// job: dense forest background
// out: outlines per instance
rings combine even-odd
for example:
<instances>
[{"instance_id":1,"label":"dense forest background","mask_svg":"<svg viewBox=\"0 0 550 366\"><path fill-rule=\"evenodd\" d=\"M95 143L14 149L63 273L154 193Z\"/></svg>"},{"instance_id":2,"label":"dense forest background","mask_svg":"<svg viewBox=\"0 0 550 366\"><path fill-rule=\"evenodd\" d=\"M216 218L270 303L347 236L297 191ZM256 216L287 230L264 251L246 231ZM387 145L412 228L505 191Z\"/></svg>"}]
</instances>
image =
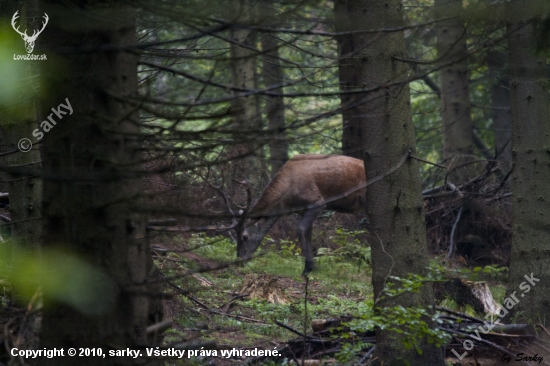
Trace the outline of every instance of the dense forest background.
<instances>
[{"instance_id":1,"label":"dense forest background","mask_svg":"<svg viewBox=\"0 0 550 366\"><path fill-rule=\"evenodd\" d=\"M550 3L544 0L360 0L94 1L0 0L0 290L0 364L74 365L73 357L26 357L14 350L88 348L99 354L79 356L78 364L313 364L434 365L499 364L511 360L550 362L547 310L550 303L549 201L547 183L550 179L549 69ZM242 247L263 243L250 259ZM488 315L492 319L480 339L478 330ZM269 358L249 351L254 349L270 350ZM319 154L345 154L341 160ZM188 352L180 360L173 349ZM121 351L137 349L135 358Z\"/></svg>"}]
</instances>

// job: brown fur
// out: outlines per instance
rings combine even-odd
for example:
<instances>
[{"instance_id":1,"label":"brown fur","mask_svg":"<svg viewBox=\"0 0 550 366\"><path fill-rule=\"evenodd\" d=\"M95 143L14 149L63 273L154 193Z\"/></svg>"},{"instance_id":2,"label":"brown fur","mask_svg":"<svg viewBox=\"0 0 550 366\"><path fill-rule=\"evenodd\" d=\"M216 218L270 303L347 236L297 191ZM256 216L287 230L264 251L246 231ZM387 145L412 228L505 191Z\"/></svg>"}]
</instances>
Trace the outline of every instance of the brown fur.
<instances>
[{"instance_id":1,"label":"brown fur","mask_svg":"<svg viewBox=\"0 0 550 366\"><path fill-rule=\"evenodd\" d=\"M346 213L359 213L366 209L365 195L366 191L365 185L366 181L364 167L362 160L340 155L310 155L296 155L284 165L268 185L257 202L247 216L259 221L253 226L248 225L248 230L241 226L237 233L237 255L242 258L249 258L257 249L265 235L281 215L294 212L302 212L302 218L298 225L298 236L306 261L304 276L313 269L313 254L311 246L312 228L313 221L325 209Z\"/></svg>"},{"instance_id":2,"label":"brown fur","mask_svg":"<svg viewBox=\"0 0 550 366\"><path fill-rule=\"evenodd\" d=\"M365 183L364 165L362 160L340 155L302 154L295 156L284 165L271 181L250 213L258 215L265 213L273 213L273 211L294 209L324 202L350 191ZM361 213L364 208L363 202L365 195L365 187L353 192L346 197L327 203L326 209L346 213Z\"/></svg>"}]
</instances>

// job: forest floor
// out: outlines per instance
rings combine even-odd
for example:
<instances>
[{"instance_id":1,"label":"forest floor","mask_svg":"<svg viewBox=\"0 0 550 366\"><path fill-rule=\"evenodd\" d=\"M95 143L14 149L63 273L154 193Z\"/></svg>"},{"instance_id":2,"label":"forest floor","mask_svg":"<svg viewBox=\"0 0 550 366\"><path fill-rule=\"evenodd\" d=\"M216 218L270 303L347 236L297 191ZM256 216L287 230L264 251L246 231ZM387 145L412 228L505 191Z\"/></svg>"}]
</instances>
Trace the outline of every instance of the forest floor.
<instances>
[{"instance_id":1,"label":"forest floor","mask_svg":"<svg viewBox=\"0 0 550 366\"><path fill-rule=\"evenodd\" d=\"M204 234L182 235L152 234L151 245L164 249L154 258L162 275L172 279L165 286L165 292L170 295L164 302L165 319L172 320L172 327L165 332L163 342L167 347L196 346L196 357L167 361L165 365L241 365L255 359L241 352L256 350L281 350L304 334L312 334L312 320L349 319L372 315L373 297L371 279L370 247L366 246L367 236L358 223L344 218L327 216L315 222L313 241L317 248L316 267L309 277L306 294L306 281L301 275L304 265L296 240L292 241L296 218L290 217L282 219L271 232L272 238L267 237L254 259L243 263L235 263L236 246L229 236L210 237ZM17 333L29 320L29 308L35 320L39 316L34 307L16 308L9 306L9 285L0 274L0 346L0 364L10 361L4 342L8 338L27 343L31 350L37 342L37 332L21 338ZM337 334L326 331L324 337L338 339L337 351L329 352L328 364L351 365L358 349L365 353L369 343L354 341L355 334L347 328ZM500 304L504 298L505 284L494 279L488 281L495 300ZM450 299L441 299L440 306L477 316L471 307L460 308ZM287 356L262 360L261 364L288 364ZM432 253L431 262L440 265L444 264L443 258ZM247 292L258 297L246 296Z\"/></svg>"},{"instance_id":2,"label":"forest floor","mask_svg":"<svg viewBox=\"0 0 550 366\"><path fill-rule=\"evenodd\" d=\"M275 323L279 322L304 333L305 309L304 305L305 281L301 274L303 262L294 242L284 242L279 252L274 244L262 255L246 263L225 266L235 257L235 247L229 238L209 238L194 236L191 246L201 246L192 252L179 253L175 252L181 245L176 244L167 256L158 258L157 263L165 275L171 276L186 270L199 270L196 274L178 280L176 286L188 294L165 301L165 315L176 323L166 334L165 343L186 339L215 340L218 349L274 349L296 335ZM372 298L371 269L365 262L349 259L343 251L332 253L327 252L309 278L307 300L307 319L327 319L357 313L359 306L367 306L367 300ZM273 291L285 292L278 304L261 299L243 298L239 295L246 277L252 275L266 275L275 282ZM235 359L229 361L219 357L210 359L216 365L235 364ZM220 267L226 267L210 271L204 269ZM305 331L310 332L309 324Z\"/></svg>"},{"instance_id":3,"label":"forest floor","mask_svg":"<svg viewBox=\"0 0 550 366\"><path fill-rule=\"evenodd\" d=\"M233 356L237 352L256 349L265 350L281 349L289 339L298 338L296 332L304 334L311 333L311 319L329 319L356 316L368 313L373 304L371 278L370 249L363 246L364 232L335 229L328 231L319 226L314 231L314 242L321 242L325 247L318 249L317 268L310 274L307 291L307 312L305 305L305 281L301 274L303 264L296 241L267 239L266 252L246 263L233 264L236 250L232 240L227 237L209 238L203 235L195 235L190 238L158 237L155 243L169 250L168 255L157 257L157 264L166 276L183 275L166 291L181 293L165 302L165 317L174 321L173 327L165 333L164 344L215 342L215 347L205 345L204 349L217 349L217 357L199 357L170 365L188 364L193 360L196 364L223 365L245 364L251 357L221 358L221 350L233 350ZM267 277L282 294L282 303L273 303L263 299L253 299L239 295L243 290L243 283ZM354 364L346 362L353 352L351 346L331 357L332 364ZM503 300L505 285L494 280L490 285L495 299L498 303ZM459 308L450 300L444 299L441 305L476 315L472 308ZM286 364L282 359L276 364Z\"/></svg>"}]
</instances>

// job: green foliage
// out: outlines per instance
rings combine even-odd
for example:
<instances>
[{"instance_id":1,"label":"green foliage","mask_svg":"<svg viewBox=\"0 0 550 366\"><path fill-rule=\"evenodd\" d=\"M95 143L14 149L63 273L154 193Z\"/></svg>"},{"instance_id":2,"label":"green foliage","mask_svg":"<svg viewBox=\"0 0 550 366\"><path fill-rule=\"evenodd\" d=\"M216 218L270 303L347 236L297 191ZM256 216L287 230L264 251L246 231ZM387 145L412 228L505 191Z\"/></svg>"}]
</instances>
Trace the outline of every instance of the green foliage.
<instances>
[{"instance_id":1,"label":"green foliage","mask_svg":"<svg viewBox=\"0 0 550 366\"><path fill-rule=\"evenodd\" d=\"M246 306L250 308L256 312L262 319L276 320L280 321L284 323L288 322L292 315L293 307L289 305L284 305L272 304L272 303L257 299L251 299L246 302Z\"/></svg>"},{"instance_id":2,"label":"green foliage","mask_svg":"<svg viewBox=\"0 0 550 366\"><path fill-rule=\"evenodd\" d=\"M114 300L116 293L115 284L104 272L81 259L75 254L53 249L44 249L39 253L25 250L16 245L11 248L3 244L0 248L0 258L12 258L11 265L0 261L0 273L5 274L14 291L20 299L28 300L41 291L46 306L53 302L61 302L71 306L77 310L87 314L98 314L105 310Z\"/></svg>"},{"instance_id":3,"label":"green foliage","mask_svg":"<svg viewBox=\"0 0 550 366\"><path fill-rule=\"evenodd\" d=\"M188 243L190 248L196 248L196 253L214 259L222 261L226 261L231 258L235 258L236 248L235 244L232 242L231 238L221 236L213 237L208 237L203 233L198 234L193 234Z\"/></svg>"},{"instance_id":4,"label":"green foliage","mask_svg":"<svg viewBox=\"0 0 550 366\"><path fill-rule=\"evenodd\" d=\"M309 290L309 297L317 300L308 304L308 318L340 317L344 315L353 316L354 320L343 325L350 328L343 335L340 331L335 337L349 340L337 357L340 364L353 364L355 355L369 345L354 342L358 333L378 329L388 330L400 335L404 347L420 351L420 340L440 346L449 341L449 335L431 327L443 321L425 308L405 308L401 306L394 306L382 309L373 308L372 291L369 277L365 276L366 271L357 272L357 263L370 263L370 248L362 246L360 238L365 232L337 229L331 239L338 248L333 251L321 250L322 256L316 269L310 276L310 284L315 283ZM223 288L233 292L245 273L268 273L293 279L300 282L303 264L296 241L280 241L280 250L276 250L276 245L270 245L266 252L239 267L230 267L210 278L215 284L216 290L209 300L223 303L227 300L223 297L217 298ZM417 292L422 286L456 277L472 279L499 274L505 269L492 266L472 269L448 269L433 260L425 275L412 274L403 278L389 277L383 297L397 297L410 292ZM277 320L296 329L303 329L305 309L303 299L299 296L288 305L276 305L260 300L239 300L234 306L231 314L250 316L268 323ZM240 329L246 340L239 340L239 345L256 343L261 339L288 339L288 332L277 325L247 323L237 319L226 317L216 317L205 322L215 321L216 326ZM229 238L222 237L210 238L203 235L193 235L188 244L199 254L209 258L223 261L232 260L235 256L235 246ZM208 288L199 291L213 291ZM269 243L272 238L266 238Z\"/></svg>"},{"instance_id":5,"label":"green foliage","mask_svg":"<svg viewBox=\"0 0 550 366\"><path fill-rule=\"evenodd\" d=\"M211 273L200 273L214 284L210 287L196 286L193 279L182 279L180 287L190 290L193 295L215 308L227 303L227 292L237 291L244 275L248 273L267 273L285 277L297 286L287 289L287 296L294 301L286 305L276 305L260 300L248 300L240 299L232 303L231 314L254 318L270 324L251 323L230 317L218 316L199 316L194 312L186 316L181 315L177 322L184 328L198 328L197 324L206 323L210 329L217 327L236 329L244 336L234 342L224 339L223 343L237 346L252 345L264 340L284 340L289 338L288 331L272 323L274 319L297 329L304 329L304 306L303 299L295 294L303 290L301 274L304 265L295 241L281 241L282 251L277 250L275 245L269 246L267 251L243 265L230 267L217 271L215 275ZM307 305L310 318L335 317L345 314L353 314L367 303L358 300L371 295L372 291L370 280L364 272L358 273L354 264L342 257L338 264L342 266L337 272L333 266L320 263L310 278L309 296L318 300ZM195 253L210 259L226 262L235 259L235 247L230 238L223 237L209 238L204 235L198 234L192 236L186 244L186 248L195 248ZM174 266L180 266L186 270L193 267L193 263L184 256L176 253L170 253L171 258L179 258L181 261L169 261ZM173 269L164 269L168 275L178 275L177 271ZM172 333L170 339L183 338L182 334ZM189 303L193 308L196 304Z\"/></svg>"},{"instance_id":6,"label":"green foliage","mask_svg":"<svg viewBox=\"0 0 550 366\"><path fill-rule=\"evenodd\" d=\"M368 311L372 306L372 302L366 301L362 301L358 302L354 299L350 299L337 296L331 294L324 298L320 298L317 306L319 310L326 309L330 309L331 314L343 314L354 315L357 313L363 313Z\"/></svg>"},{"instance_id":7,"label":"green foliage","mask_svg":"<svg viewBox=\"0 0 550 366\"><path fill-rule=\"evenodd\" d=\"M445 332L433 327L433 324L439 324L443 322L437 315L431 314L426 308L418 307L404 308L403 306L385 307L383 309L372 308L372 301L368 307L363 307L360 311L355 314L356 319L344 324L350 328L350 338L355 334L370 331L377 329L391 331L400 334L403 345L406 349L414 348L417 352L421 353L420 340L426 341L430 344L435 344L438 348L447 343L451 340L451 336Z\"/></svg>"},{"instance_id":8,"label":"green foliage","mask_svg":"<svg viewBox=\"0 0 550 366\"><path fill-rule=\"evenodd\" d=\"M336 353L335 357L339 362L344 364L349 363L355 358L357 353L373 345L369 343L360 342L358 343L344 343L340 351Z\"/></svg>"},{"instance_id":9,"label":"green foliage","mask_svg":"<svg viewBox=\"0 0 550 366\"><path fill-rule=\"evenodd\" d=\"M443 282L451 278L460 278L472 281L478 281L483 280L483 275L487 276L496 277L499 273L508 270L504 267L493 266L489 265L484 267L476 267L472 270L468 268L452 269L448 269L437 263L431 263L425 276L417 274L410 274L405 278L401 278L393 276L388 276L388 279L393 281L388 281L384 290L384 296L395 297L407 292L418 292L421 287L426 283Z\"/></svg>"},{"instance_id":10,"label":"green foliage","mask_svg":"<svg viewBox=\"0 0 550 366\"><path fill-rule=\"evenodd\" d=\"M382 309L373 308L373 301L367 301L356 307L357 311L352 314L358 318L344 324L350 328L347 338L352 338L357 333L377 329L375 328L392 331L402 335L403 346L407 349L413 348L418 352L422 352L418 340L424 340L439 347L449 342L451 338L448 333L433 328L432 324L440 324L444 321L436 315L430 314L426 308L406 308L402 306L386 307ZM387 297L397 297L409 292L417 292L425 285L435 282L443 282L450 278L465 278L471 280L479 280L480 274L495 276L507 269L494 266L477 267L472 270L466 268L457 270L450 270L439 265L431 263L426 275L410 274L404 278L389 276L382 298ZM362 347L360 343L351 347L346 348L345 357L346 362Z\"/></svg>"},{"instance_id":11,"label":"green foliage","mask_svg":"<svg viewBox=\"0 0 550 366\"><path fill-rule=\"evenodd\" d=\"M333 265L339 262L346 261L356 262L359 269L363 262L367 265L371 265L371 248L360 240L358 237L366 233L366 230L358 230L354 231L341 228L337 228L335 236L329 236L333 243L337 244L338 248L334 250L327 248L320 248L317 253L321 256L321 261Z\"/></svg>"},{"instance_id":12,"label":"green foliage","mask_svg":"<svg viewBox=\"0 0 550 366\"><path fill-rule=\"evenodd\" d=\"M35 92L29 83L29 75L27 65L28 61L13 61L14 54L26 54L23 41L13 30L9 24L0 22L0 80L2 80L2 86L0 89L0 109L2 112L2 117L0 120L0 124L4 127L8 124L27 118L29 111L19 103L23 100L28 100Z\"/></svg>"},{"instance_id":13,"label":"green foliage","mask_svg":"<svg viewBox=\"0 0 550 366\"><path fill-rule=\"evenodd\" d=\"M353 339L356 334L378 329L391 331L400 334L403 345L406 349L414 348L417 352L421 353L419 340L427 341L430 344L434 344L439 347L447 343L451 340L451 336L447 333L436 328L433 328L433 324L439 324L443 322L437 315L430 314L427 309L418 307L414 308L405 308L401 306L387 307L383 308L383 312L378 309L373 309L373 305L372 301L366 301L364 306L358 308L358 312L354 313L355 319L349 322L343 324L343 326L349 327L349 332L343 335L339 333L334 337ZM365 348L368 344L360 343L352 343L346 346L338 356L340 361L347 362L351 361L356 353Z\"/></svg>"},{"instance_id":14,"label":"green foliage","mask_svg":"<svg viewBox=\"0 0 550 366\"><path fill-rule=\"evenodd\" d=\"M287 240L283 239L280 242L281 251L279 252L281 256L286 257L290 257L297 256L301 255L301 250L297 242L297 240Z\"/></svg>"},{"instance_id":15,"label":"green foliage","mask_svg":"<svg viewBox=\"0 0 550 366\"><path fill-rule=\"evenodd\" d=\"M497 303L501 304L504 299L505 299L506 289L506 285L504 284L493 284L490 288L493 298Z\"/></svg>"}]
</instances>

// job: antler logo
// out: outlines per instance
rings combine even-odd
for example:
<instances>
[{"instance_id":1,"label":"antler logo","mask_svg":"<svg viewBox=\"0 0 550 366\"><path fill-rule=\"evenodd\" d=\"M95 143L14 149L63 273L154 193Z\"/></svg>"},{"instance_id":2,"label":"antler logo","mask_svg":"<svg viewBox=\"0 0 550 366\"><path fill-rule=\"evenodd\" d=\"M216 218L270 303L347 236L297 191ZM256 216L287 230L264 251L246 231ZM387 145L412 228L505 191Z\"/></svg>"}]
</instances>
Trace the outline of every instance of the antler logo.
<instances>
[{"instance_id":1,"label":"antler logo","mask_svg":"<svg viewBox=\"0 0 550 366\"><path fill-rule=\"evenodd\" d=\"M14 30L19 34L20 34L25 43L25 47L28 54L32 53L35 45L35 42L39 34L43 31L47 24L49 19L46 12L44 16L45 21L42 24L42 29L38 30L34 30L32 36L27 36L26 30L23 32L19 31L19 27L15 24L16 20L19 16L18 15L18 11L16 11L12 18L11 24Z\"/></svg>"}]
</instances>

